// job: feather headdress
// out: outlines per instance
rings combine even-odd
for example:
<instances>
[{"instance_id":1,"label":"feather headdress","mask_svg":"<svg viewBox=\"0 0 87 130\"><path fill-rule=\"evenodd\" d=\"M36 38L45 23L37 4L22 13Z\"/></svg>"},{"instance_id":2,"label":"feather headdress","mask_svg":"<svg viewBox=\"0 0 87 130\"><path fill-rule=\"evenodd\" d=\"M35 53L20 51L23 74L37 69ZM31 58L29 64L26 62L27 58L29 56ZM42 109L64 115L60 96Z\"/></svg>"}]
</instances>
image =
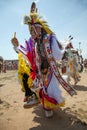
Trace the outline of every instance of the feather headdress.
<instances>
[{"instance_id":1,"label":"feather headdress","mask_svg":"<svg viewBox=\"0 0 87 130\"><path fill-rule=\"evenodd\" d=\"M37 12L36 4L34 1L31 6L30 13L30 17L25 15L24 18L23 23L29 25L29 27L32 25L37 25L37 24L42 26L42 27L48 34L52 34L53 33L50 29L49 26L48 26L46 21L42 20L42 17L39 16Z\"/></svg>"}]
</instances>

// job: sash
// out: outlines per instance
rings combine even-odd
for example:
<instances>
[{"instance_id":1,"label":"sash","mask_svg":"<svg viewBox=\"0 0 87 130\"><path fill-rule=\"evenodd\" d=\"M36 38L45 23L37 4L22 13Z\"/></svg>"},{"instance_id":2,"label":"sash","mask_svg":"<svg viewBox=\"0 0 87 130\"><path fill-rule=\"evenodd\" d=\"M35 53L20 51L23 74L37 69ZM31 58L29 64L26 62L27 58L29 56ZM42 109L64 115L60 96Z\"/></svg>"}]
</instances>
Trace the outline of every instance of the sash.
<instances>
[{"instance_id":1,"label":"sash","mask_svg":"<svg viewBox=\"0 0 87 130\"><path fill-rule=\"evenodd\" d=\"M52 54L52 52L50 48L50 44L48 39L47 36L44 40L44 47L47 58L48 61L54 73L54 74L61 85L68 93L72 96L77 94L73 87L66 82L62 77L59 71L55 60Z\"/></svg>"}]
</instances>

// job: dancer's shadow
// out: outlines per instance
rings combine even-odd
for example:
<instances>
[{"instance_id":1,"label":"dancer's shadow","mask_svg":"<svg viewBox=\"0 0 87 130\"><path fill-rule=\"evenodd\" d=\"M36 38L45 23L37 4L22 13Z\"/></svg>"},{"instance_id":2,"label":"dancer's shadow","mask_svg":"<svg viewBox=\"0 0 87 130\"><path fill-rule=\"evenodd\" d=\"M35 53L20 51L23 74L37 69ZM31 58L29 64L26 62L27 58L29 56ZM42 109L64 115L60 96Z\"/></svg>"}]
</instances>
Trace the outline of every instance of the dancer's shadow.
<instances>
[{"instance_id":1,"label":"dancer's shadow","mask_svg":"<svg viewBox=\"0 0 87 130\"><path fill-rule=\"evenodd\" d=\"M35 108L34 109L33 113L37 114L36 115L34 119L33 120L34 122L39 124L38 126L30 128L29 130L76 130L78 129L83 130L87 130L87 124L81 122L76 116L77 115L73 116L71 112L70 114L70 108L67 108L63 110L59 108L58 109L54 111L54 113L53 117L49 118L46 118L44 114L44 110L43 110L42 106L39 106Z\"/></svg>"},{"instance_id":2,"label":"dancer's shadow","mask_svg":"<svg viewBox=\"0 0 87 130\"><path fill-rule=\"evenodd\" d=\"M81 85L74 85L73 88L79 91L87 91L87 86Z\"/></svg>"}]
</instances>

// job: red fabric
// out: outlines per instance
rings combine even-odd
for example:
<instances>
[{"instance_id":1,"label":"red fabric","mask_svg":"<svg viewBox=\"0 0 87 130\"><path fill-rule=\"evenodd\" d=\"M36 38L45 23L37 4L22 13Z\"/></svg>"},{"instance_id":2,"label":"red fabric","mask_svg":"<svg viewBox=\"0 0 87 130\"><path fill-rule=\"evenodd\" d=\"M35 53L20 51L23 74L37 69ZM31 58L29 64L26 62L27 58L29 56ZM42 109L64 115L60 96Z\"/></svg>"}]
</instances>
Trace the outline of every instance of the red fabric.
<instances>
[{"instance_id":1,"label":"red fabric","mask_svg":"<svg viewBox=\"0 0 87 130\"><path fill-rule=\"evenodd\" d=\"M35 51L33 49L32 52L28 52L27 55L27 57L31 65L31 67L33 71L34 72L31 72L30 76L34 81L36 74L36 64L35 59L36 61Z\"/></svg>"},{"instance_id":2,"label":"red fabric","mask_svg":"<svg viewBox=\"0 0 87 130\"><path fill-rule=\"evenodd\" d=\"M47 96L49 95L44 94L43 90L42 92L41 90L42 99L43 107L44 105L44 98L45 98L50 102L56 105L57 104L58 104L56 100L54 98Z\"/></svg>"}]
</instances>

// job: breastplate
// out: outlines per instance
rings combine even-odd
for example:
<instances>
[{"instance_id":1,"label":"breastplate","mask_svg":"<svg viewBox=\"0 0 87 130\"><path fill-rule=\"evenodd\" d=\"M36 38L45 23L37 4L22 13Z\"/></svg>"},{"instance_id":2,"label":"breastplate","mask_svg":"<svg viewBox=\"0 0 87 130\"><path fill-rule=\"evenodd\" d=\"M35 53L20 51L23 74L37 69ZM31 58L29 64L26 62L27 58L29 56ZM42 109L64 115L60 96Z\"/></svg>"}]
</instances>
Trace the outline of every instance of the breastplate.
<instances>
[{"instance_id":1,"label":"breastplate","mask_svg":"<svg viewBox=\"0 0 87 130\"><path fill-rule=\"evenodd\" d=\"M42 42L42 39L39 44L38 42L37 45L37 51L39 55L41 58L45 58L46 54L45 56L44 47L44 46Z\"/></svg>"},{"instance_id":2,"label":"breastplate","mask_svg":"<svg viewBox=\"0 0 87 130\"><path fill-rule=\"evenodd\" d=\"M37 42L37 52L40 57L41 63L41 68L40 66L41 70L47 68L48 70L49 65L45 52L44 43L42 42L41 41L39 45Z\"/></svg>"}]
</instances>

